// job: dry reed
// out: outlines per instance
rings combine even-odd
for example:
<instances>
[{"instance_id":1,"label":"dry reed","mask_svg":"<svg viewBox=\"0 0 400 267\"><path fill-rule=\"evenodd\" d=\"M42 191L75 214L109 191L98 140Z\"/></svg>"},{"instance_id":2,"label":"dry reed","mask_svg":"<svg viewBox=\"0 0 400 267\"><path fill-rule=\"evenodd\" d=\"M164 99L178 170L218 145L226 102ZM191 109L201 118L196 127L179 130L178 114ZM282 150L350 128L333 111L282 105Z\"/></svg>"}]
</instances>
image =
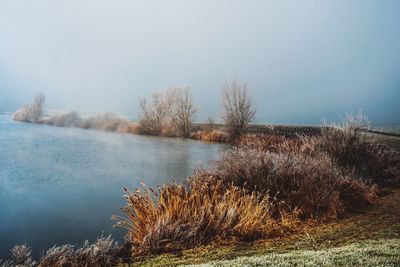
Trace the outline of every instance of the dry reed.
<instances>
[{"instance_id":1,"label":"dry reed","mask_svg":"<svg viewBox=\"0 0 400 267\"><path fill-rule=\"evenodd\" d=\"M118 225L127 228L127 238L133 245L133 253L158 252L173 251L195 247L213 242L242 241L249 241L264 237L275 232L278 223L270 217L271 204L268 196L233 186L223 187L222 184L211 179L207 182L200 184L193 180L184 185L178 184L164 185L156 191L149 188L132 192L128 190L126 196L127 204L123 210L127 218L113 217L118 221Z\"/></svg>"}]
</instances>

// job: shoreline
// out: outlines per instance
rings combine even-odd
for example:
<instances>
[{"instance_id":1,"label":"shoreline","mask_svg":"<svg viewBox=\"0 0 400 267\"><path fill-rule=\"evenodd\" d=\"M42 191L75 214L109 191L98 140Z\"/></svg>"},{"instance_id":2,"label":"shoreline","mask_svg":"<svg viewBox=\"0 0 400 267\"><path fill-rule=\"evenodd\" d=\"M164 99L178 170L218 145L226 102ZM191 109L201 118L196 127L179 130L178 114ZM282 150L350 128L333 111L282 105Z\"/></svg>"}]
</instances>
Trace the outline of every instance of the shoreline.
<instances>
[{"instance_id":1,"label":"shoreline","mask_svg":"<svg viewBox=\"0 0 400 267\"><path fill-rule=\"evenodd\" d=\"M300 237L296 242L302 241L303 233L310 233L333 224L346 224L346 217L356 222L370 210L379 209L382 202L400 193L392 183L396 183L397 176L382 177L383 170L394 171L398 165L392 165L393 169L387 169L386 162L397 164L398 154L387 151L382 155L388 158L381 159L382 154L376 153L381 147L368 144L362 139L363 133L356 131L360 138L355 147L347 140L342 144L341 140L352 137L344 134L339 135L315 136L323 127L298 126L292 125L283 126L251 125L254 132L236 141L237 148L219 158L217 169L205 169L196 173L187 182L165 184L154 191L150 188L129 192L125 196L127 203L124 209L124 218L118 216L114 218L118 226L127 228L126 236L136 243L125 243L117 247L111 238L103 237L99 244L106 242L111 247L108 256L111 261L133 261L139 264L157 264L150 255L158 254L157 259L163 259L171 253L182 255L191 251L207 250L211 246L218 251L226 249L225 244L253 249L253 244L285 243ZM347 155L335 155L336 151L347 151L352 158L356 157L354 168L359 168L360 174L347 172ZM198 211L208 212L206 225L215 225L215 231L199 226ZM275 190L272 194L277 196L276 192L282 192L282 201L288 203L281 207L269 197L269 190ZM372 168L370 174L376 186L361 180L363 168ZM198 244L192 245L191 241L193 237L183 228L176 227L184 224L197 233ZM77 261L81 255L81 248L74 246L68 251ZM171 213L174 219L165 221L168 227L158 228L157 219L169 218ZM231 219L223 220L221 226L213 219L228 216L225 210L233 211ZM312 135L308 138L295 138L300 130ZM210 130L210 125L197 123L197 130ZM323 201L313 193L318 191L326 192L327 196ZM153 230L153 241L147 245L145 236ZM323 235L327 236L332 235L332 242L341 242L335 238L337 232L330 232ZM223 229L239 229L224 236ZM319 235L313 235L307 240L314 247L314 239ZM193 256L190 263L202 262L197 257ZM383 220L386 215L383 211L376 220ZM175 239L174 231L179 231L182 236ZM130 225L143 225L147 227L136 229ZM169 258L160 265L172 264ZM94 249L101 245L91 243ZM199 234L194 229L204 229ZM362 149L367 149L367 157ZM346 161L338 161L340 156ZM52 254L45 256L51 260ZM276 177L284 178L279 182ZM209 239L200 239L207 235ZM337 183L330 183L333 178ZM163 237L171 236L170 240ZM33 123L54 126L43 123Z\"/></svg>"}]
</instances>

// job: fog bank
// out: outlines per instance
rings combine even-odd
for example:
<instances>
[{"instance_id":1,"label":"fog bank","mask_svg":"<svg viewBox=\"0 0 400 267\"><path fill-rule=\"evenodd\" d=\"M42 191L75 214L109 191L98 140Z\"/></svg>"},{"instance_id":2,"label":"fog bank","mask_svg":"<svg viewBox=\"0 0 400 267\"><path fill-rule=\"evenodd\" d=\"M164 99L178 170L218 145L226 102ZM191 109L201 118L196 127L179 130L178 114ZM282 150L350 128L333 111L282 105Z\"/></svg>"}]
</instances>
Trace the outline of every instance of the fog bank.
<instances>
[{"instance_id":1,"label":"fog bank","mask_svg":"<svg viewBox=\"0 0 400 267\"><path fill-rule=\"evenodd\" d=\"M375 124L400 123L400 79L398 74L400 69L400 1L354 1L334 0L321 2L311 1L183 1L124 1L87 0L57 1L44 0L29 2L7 0L0 3L0 110L15 110L41 90L47 96L50 108L79 111L84 113L114 112L133 118L137 118L139 97L148 97L153 91L162 90L174 85L191 85L196 104L200 107L199 120L204 120L211 114L218 118L221 88L225 78L236 77L247 82L257 104L257 122L309 124L319 123L322 117L332 120L342 114L363 109Z\"/></svg>"}]
</instances>

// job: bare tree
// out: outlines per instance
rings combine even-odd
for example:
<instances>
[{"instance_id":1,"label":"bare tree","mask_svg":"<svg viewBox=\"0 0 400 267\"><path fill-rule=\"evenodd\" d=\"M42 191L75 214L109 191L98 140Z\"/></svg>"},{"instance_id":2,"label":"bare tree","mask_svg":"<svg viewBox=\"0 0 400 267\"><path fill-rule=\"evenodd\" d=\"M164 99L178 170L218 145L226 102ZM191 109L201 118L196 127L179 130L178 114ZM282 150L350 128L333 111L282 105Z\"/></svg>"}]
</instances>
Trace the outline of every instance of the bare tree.
<instances>
[{"instance_id":1,"label":"bare tree","mask_svg":"<svg viewBox=\"0 0 400 267\"><path fill-rule=\"evenodd\" d=\"M196 114L198 110L196 106L194 105L190 90L190 87L174 87L168 90L166 99L170 117L178 132L180 136L187 137L190 135L192 127L193 122Z\"/></svg>"},{"instance_id":2,"label":"bare tree","mask_svg":"<svg viewBox=\"0 0 400 267\"><path fill-rule=\"evenodd\" d=\"M34 122L39 121L43 116L45 111L46 105L46 99L44 94L42 93L40 93L36 95L33 101L30 106L30 113L31 117Z\"/></svg>"},{"instance_id":3,"label":"bare tree","mask_svg":"<svg viewBox=\"0 0 400 267\"><path fill-rule=\"evenodd\" d=\"M32 103L24 105L21 109L14 113L14 120L20 121L31 122L40 122L44 114L46 107L46 101L45 97L43 93L38 93L35 97Z\"/></svg>"},{"instance_id":4,"label":"bare tree","mask_svg":"<svg viewBox=\"0 0 400 267\"><path fill-rule=\"evenodd\" d=\"M167 115L168 111L168 107L164 98L163 94L159 93L153 93L151 103L148 103L145 98L140 99L140 106L141 112L140 119L141 131L146 134L156 135L160 135L162 130L162 125Z\"/></svg>"},{"instance_id":5,"label":"bare tree","mask_svg":"<svg viewBox=\"0 0 400 267\"><path fill-rule=\"evenodd\" d=\"M239 81L235 79L232 79L229 81L226 80L223 87L222 96L222 118L224 121L228 130L228 131L232 138L236 138L240 136L248 128L249 124L253 121L255 116L256 110L248 93L247 83Z\"/></svg>"}]
</instances>

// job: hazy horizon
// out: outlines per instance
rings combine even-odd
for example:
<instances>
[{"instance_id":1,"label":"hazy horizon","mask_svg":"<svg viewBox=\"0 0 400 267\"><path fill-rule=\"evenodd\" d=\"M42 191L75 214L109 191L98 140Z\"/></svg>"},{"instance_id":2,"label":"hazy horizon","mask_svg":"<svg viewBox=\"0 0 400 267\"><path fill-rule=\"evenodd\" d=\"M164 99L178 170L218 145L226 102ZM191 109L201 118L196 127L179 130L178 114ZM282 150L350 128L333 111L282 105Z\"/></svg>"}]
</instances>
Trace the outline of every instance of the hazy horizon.
<instances>
[{"instance_id":1,"label":"hazy horizon","mask_svg":"<svg viewBox=\"0 0 400 267\"><path fill-rule=\"evenodd\" d=\"M363 109L374 124L400 123L400 15L400 1L297 1L168 1L77 1L8 1L0 3L0 109L11 111L30 101L38 91L47 95L49 109L77 110L83 113L113 112L135 119L138 114L139 97L149 97L153 92L166 90L169 86L182 85L191 86L194 99L200 110L196 120L205 120L210 114L218 119L221 88L225 80L233 77L247 82L257 108L257 123L317 124L324 118L331 121L346 113Z\"/></svg>"}]
</instances>

